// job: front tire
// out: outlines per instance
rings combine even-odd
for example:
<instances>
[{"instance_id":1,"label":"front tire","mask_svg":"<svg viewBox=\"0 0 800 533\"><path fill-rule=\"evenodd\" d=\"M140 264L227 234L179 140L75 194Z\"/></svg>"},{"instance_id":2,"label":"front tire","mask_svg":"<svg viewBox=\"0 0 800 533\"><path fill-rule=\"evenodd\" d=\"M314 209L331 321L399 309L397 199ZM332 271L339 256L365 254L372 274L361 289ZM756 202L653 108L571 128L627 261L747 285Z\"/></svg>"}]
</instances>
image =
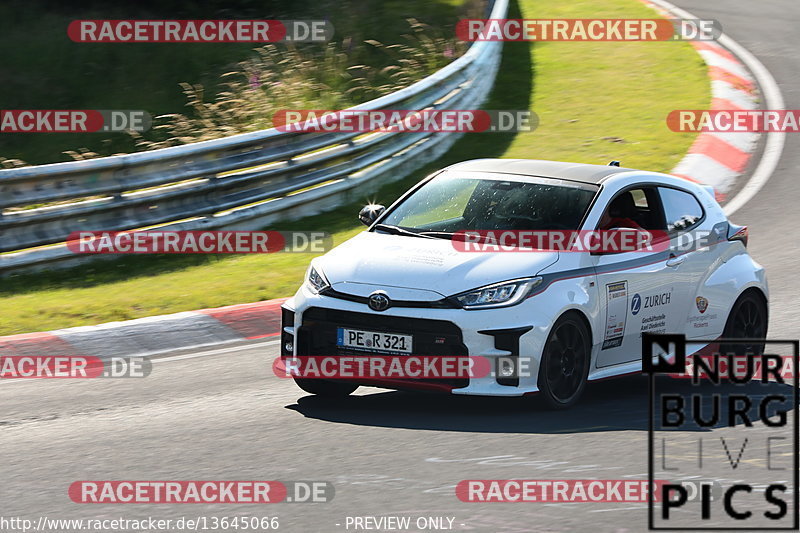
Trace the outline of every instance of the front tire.
<instances>
[{"instance_id":1,"label":"front tire","mask_svg":"<svg viewBox=\"0 0 800 533\"><path fill-rule=\"evenodd\" d=\"M336 398L345 397L354 392L359 386L354 384L336 382L317 379L299 378L294 378L296 384L304 391L319 396Z\"/></svg>"},{"instance_id":2,"label":"front tire","mask_svg":"<svg viewBox=\"0 0 800 533\"><path fill-rule=\"evenodd\" d=\"M591 356L591 339L589 330L584 321L575 313L567 313L559 318L551 329L544 347L539 369L538 384L541 395L549 408L556 409L568 409L577 403L586 386Z\"/></svg>"}]
</instances>

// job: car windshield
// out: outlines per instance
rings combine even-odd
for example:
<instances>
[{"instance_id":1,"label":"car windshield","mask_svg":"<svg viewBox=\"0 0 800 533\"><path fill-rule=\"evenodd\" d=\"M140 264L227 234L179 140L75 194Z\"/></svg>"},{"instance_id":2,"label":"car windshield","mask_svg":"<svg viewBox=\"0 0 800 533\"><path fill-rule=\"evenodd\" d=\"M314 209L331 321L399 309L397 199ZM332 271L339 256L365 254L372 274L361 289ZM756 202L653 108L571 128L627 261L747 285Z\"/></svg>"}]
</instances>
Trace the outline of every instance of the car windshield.
<instances>
[{"instance_id":1,"label":"car windshield","mask_svg":"<svg viewBox=\"0 0 800 533\"><path fill-rule=\"evenodd\" d=\"M483 174L461 175L453 173L444 173L423 185L389 212L378 227L393 226L416 232L440 232L444 234L474 230L576 230L598 189L595 185L571 182L557 179L507 175Z\"/></svg>"}]
</instances>

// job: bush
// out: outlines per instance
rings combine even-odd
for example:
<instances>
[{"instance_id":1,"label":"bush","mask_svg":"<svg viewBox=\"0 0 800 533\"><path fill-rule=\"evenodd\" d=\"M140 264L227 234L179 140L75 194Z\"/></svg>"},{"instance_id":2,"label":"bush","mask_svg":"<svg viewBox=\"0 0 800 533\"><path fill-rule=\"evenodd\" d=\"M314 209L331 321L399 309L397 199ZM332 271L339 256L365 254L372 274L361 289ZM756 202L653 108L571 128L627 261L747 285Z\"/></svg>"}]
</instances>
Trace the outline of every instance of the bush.
<instances>
[{"instance_id":1,"label":"bush","mask_svg":"<svg viewBox=\"0 0 800 533\"><path fill-rule=\"evenodd\" d=\"M206 101L206 88L200 84L181 83L191 113L162 115L156 118L152 133L143 135L132 131L138 150L149 150L179 145L265 129L272 126L272 116L281 109L343 109L403 88L438 70L464 52L467 46L453 38L445 38L427 26L413 19L409 19L411 32L404 36L407 42L403 44L385 45L372 39L355 45L351 39L325 45L321 50L271 44L258 48L254 57L239 63L236 69L221 76L221 91L210 101ZM384 56L378 67L355 63L353 58L364 55L359 47L369 46ZM73 158L86 159L87 153L68 152Z\"/></svg>"}]
</instances>

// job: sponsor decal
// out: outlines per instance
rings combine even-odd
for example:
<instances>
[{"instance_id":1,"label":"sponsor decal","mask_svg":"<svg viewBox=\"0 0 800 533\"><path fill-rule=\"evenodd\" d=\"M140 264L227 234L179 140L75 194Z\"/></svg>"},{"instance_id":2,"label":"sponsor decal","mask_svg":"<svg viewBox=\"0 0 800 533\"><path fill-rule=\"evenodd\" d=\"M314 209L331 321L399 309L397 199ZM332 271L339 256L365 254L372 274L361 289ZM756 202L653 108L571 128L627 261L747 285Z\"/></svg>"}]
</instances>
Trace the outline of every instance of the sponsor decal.
<instances>
[{"instance_id":1,"label":"sponsor decal","mask_svg":"<svg viewBox=\"0 0 800 533\"><path fill-rule=\"evenodd\" d=\"M642 318L642 324L640 330L642 332L661 333L665 332L666 324L666 315L662 313L662 314L653 315L646 317Z\"/></svg>"},{"instance_id":2,"label":"sponsor decal","mask_svg":"<svg viewBox=\"0 0 800 533\"><path fill-rule=\"evenodd\" d=\"M640 295L637 292L633 297L631 301L631 313L635 316L640 312L641 308L642 300Z\"/></svg>"},{"instance_id":3,"label":"sponsor decal","mask_svg":"<svg viewBox=\"0 0 800 533\"><path fill-rule=\"evenodd\" d=\"M697 297L696 298L696 306L699 312L702 314L707 310L709 302L706 298L699 296Z\"/></svg>"},{"instance_id":4,"label":"sponsor decal","mask_svg":"<svg viewBox=\"0 0 800 533\"><path fill-rule=\"evenodd\" d=\"M663 292L665 293L656 294L645 297L644 308L648 308L657 307L662 305L666 305L670 303L671 296L671 292Z\"/></svg>"},{"instance_id":5,"label":"sponsor decal","mask_svg":"<svg viewBox=\"0 0 800 533\"><path fill-rule=\"evenodd\" d=\"M623 340L628 309L628 303L627 280L623 281L611 283L606 285L606 312L607 316L606 320L605 337L601 349L607 349L621 346Z\"/></svg>"},{"instance_id":6,"label":"sponsor decal","mask_svg":"<svg viewBox=\"0 0 800 533\"><path fill-rule=\"evenodd\" d=\"M670 291L649 295L645 295L643 299L638 293L635 295L631 305L631 311L633 315L637 315L642 309L650 309L669 304L671 299L671 288ZM641 323L640 332L661 333L666 332L666 314L662 313L648 315L641 318ZM638 303L636 300L638 296Z\"/></svg>"},{"instance_id":7,"label":"sponsor decal","mask_svg":"<svg viewBox=\"0 0 800 533\"><path fill-rule=\"evenodd\" d=\"M694 329L708 328L712 322L718 319L719 315L715 313L713 313L706 315L697 315L691 316L687 319L687 323L692 325Z\"/></svg>"}]
</instances>

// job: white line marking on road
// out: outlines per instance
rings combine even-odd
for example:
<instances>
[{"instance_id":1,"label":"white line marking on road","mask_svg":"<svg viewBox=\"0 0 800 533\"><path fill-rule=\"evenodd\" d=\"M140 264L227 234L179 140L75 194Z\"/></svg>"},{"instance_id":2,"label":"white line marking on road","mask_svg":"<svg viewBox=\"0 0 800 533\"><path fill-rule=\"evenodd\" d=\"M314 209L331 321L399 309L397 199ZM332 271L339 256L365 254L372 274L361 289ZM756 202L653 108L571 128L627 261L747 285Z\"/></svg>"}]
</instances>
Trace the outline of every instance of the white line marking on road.
<instances>
[{"instance_id":1,"label":"white line marking on road","mask_svg":"<svg viewBox=\"0 0 800 533\"><path fill-rule=\"evenodd\" d=\"M766 134L767 138L763 153L757 167L748 181L739 193L724 206L724 212L729 217L754 197L768 181L778 164L783 150L786 134L782 132L771 132ZM720 45L727 49L746 65L757 81L765 100L765 109L776 110L784 110L784 99L776 81L766 67L750 52L727 35L723 33L717 41ZM694 19L699 18L665 0L648 0L651 2L673 13L681 18Z\"/></svg>"}]
</instances>

